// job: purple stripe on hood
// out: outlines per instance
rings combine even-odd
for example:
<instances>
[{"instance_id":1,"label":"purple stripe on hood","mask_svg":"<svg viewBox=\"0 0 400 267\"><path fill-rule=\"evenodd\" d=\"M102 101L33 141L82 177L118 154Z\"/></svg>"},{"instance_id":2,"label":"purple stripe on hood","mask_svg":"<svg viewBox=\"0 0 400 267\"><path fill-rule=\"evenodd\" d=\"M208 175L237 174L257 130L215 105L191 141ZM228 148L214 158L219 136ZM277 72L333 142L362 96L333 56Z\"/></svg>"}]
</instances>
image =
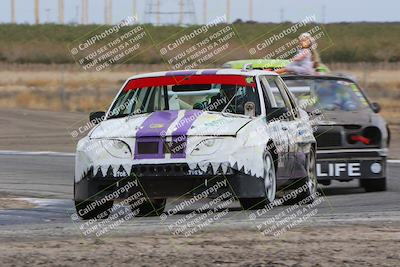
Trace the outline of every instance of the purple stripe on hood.
<instances>
[{"instance_id":1,"label":"purple stripe on hood","mask_svg":"<svg viewBox=\"0 0 400 267\"><path fill-rule=\"evenodd\" d=\"M143 123L138 131L136 135L136 137L159 137L163 134L165 135L166 132L172 123L174 121L175 121L178 116L178 111L156 111L151 114Z\"/></svg>"},{"instance_id":2,"label":"purple stripe on hood","mask_svg":"<svg viewBox=\"0 0 400 267\"><path fill-rule=\"evenodd\" d=\"M176 120L178 116L178 111L156 111L149 116L143 123L138 131L136 135L135 150L135 154L134 152L135 159L141 159L164 158L165 156L163 147L164 145L165 135L172 122ZM144 143L147 142L154 142L158 143L158 154L140 154L138 150L138 143Z\"/></svg>"},{"instance_id":3,"label":"purple stripe on hood","mask_svg":"<svg viewBox=\"0 0 400 267\"><path fill-rule=\"evenodd\" d=\"M188 132L191 127L196 119L204 112L200 110L190 110L185 112L185 114L180 120L177 125L177 129L172 132L173 139L172 137L173 144L174 143L179 143L181 147L181 149L179 149L179 153L174 153L170 156L173 158L185 158L186 155L187 137Z\"/></svg>"}]
</instances>

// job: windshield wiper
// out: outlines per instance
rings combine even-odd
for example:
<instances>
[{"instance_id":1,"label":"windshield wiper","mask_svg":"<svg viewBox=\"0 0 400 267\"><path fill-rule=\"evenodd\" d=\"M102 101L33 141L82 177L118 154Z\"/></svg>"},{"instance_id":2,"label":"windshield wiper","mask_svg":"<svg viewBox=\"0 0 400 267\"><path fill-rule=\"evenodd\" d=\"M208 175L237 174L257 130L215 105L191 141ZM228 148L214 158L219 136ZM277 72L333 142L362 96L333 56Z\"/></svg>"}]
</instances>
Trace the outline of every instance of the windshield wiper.
<instances>
[{"instance_id":1,"label":"windshield wiper","mask_svg":"<svg viewBox=\"0 0 400 267\"><path fill-rule=\"evenodd\" d=\"M225 111L229 106L233 100L236 96L236 93L228 102L224 108L222 109L221 113L224 114L225 114Z\"/></svg>"},{"instance_id":2,"label":"windshield wiper","mask_svg":"<svg viewBox=\"0 0 400 267\"><path fill-rule=\"evenodd\" d=\"M127 116L130 114L118 114L114 115L107 117L107 119L109 119L122 118Z\"/></svg>"}]
</instances>

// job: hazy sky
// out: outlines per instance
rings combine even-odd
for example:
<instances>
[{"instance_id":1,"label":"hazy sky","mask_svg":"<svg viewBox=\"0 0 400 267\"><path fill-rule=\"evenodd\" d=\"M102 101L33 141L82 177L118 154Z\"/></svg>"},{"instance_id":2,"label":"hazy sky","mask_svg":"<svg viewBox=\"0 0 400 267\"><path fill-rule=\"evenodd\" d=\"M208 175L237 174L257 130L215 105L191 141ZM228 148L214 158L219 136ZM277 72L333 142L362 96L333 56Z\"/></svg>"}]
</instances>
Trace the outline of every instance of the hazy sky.
<instances>
[{"instance_id":1,"label":"hazy sky","mask_svg":"<svg viewBox=\"0 0 400 267\"><path fill-rule=\"evenodd\" d=\"M298 21L307 16L316 15L318 21L322 21L324 17L326 22L355 21L400 21L400 0L394 0L281 0L277 1L267 0L253 0L253 19L262 22L280 22L282 18L291 21ZM16 0L16 15L18 23L33 23L34 19L34 0ZM40 0L40 16L42 22L56 22L58 17L57 0ZM113 21L116 22L133 13L133 4L134 0L113 0ZM231 11L230 20L233 21L239 18L243 20L249 20L248 0L231 0ZM94 23L104 23L104 0L89 0L89 22ZM80 20L80 10L81 0L65 0L65 22L76 22ZM209 18L218 16L226 13L227 7L227 0L207 0ZM0 0L0 23L8 23L11 19L11 0ZM202 24L204 20L203 13L203 4L204 0L192 0L194 4L195 16L191 16L191 20ZM136 0L137 12L140 21L144 22L149 21L149 17L145 18L145 13L146 3L151 2L155 3L157 0ZM180 0L160 0L161 3L160 10L164 12L175 12L180 9L177 4ZM178 15L169 14L171 15L161 15L161 21L168 22L178 21ZM155 21L155 16L153 16L153 21ZM184 2L191 2L187 0Z\"/></svg>"}]
</instances>

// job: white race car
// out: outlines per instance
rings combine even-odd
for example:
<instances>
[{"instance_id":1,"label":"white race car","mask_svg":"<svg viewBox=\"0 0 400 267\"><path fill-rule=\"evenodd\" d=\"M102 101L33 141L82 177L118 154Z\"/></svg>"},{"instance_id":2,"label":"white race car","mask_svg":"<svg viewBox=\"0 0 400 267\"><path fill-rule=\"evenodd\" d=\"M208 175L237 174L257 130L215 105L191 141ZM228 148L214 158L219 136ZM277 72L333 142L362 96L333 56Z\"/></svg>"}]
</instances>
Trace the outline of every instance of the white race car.
<instances>
[{"instance_id":1,"label":"white race car","mask_svg":"<svg viewBox=\"0 0 400 267\"><path fill-rule=\"evenodd\" d=\"M227 189L237 197L244 209L259 208L275 200L277 189L297 190L298 194L291 200L305 200L312 203L316 190L315 160L316 144L307 113L297 107L293 97L280 77L272 72L256 70L208 69L202 70L169 71L136 75L127 80L117 95L108 111L91 113L90 121L97 124L88 135L78 142L76 156L74 198L78 215L85 220L101 215L107 215L115 200L126 199L141 191L144 200L140 207L140 215L159 214L164 210L166 198L195 194L217 184L223 185L209 197L214 197Z\"/></svg>"}]
</instances>

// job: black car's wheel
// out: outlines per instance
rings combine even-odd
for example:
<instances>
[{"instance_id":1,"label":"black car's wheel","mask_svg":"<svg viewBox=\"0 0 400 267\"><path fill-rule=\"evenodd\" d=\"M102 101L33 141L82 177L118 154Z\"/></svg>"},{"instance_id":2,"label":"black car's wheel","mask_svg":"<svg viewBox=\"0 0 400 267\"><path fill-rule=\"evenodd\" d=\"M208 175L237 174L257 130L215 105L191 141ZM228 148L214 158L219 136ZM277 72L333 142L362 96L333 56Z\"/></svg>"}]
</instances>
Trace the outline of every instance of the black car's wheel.
<instances>
[{"instance_id":1,"label":"black car's wheel","mask_svg":"<svg viewBox=\"0 0 400 267\"><path fill-rule=\"evenodd\" d=\"M146 216L157 216L161 215L164 210L166 203L166 199L146 199L145 201L138 206L137 206L133 203L131 203L131 208L133 212L138 212L137 216L141 217Z\"/></svg>"},{"instance_id":2,"label":"black car's wheel","mask_svg":"<svg viewBox=\"0 0 400 267\"><path fill-rule=\"evenodd\" d=\"M361 179L360 182L360 186L364 188L366 192L373 192L386 191L386 178L380 178L378 179Z\"/></svg>"},{"instance_id":3,"label":"black car's wheel","mask_svg":"<svg viewBox=\"0 0 400 267\"><path fill-rule=\"evenodd\" d=\"M265 197L261 198L240 198L240 203L244 209L248 210L259 209L263 208L266 205L274 201L276 194L276 172L273 158L270 152L266 151L264 158L264 179Z\"/></svg>"},{"instance_id":4,"label":"black car's wheel","mask_svg":"<svg viewBox=\"0 0 400 267\"><path fill-rule=\"evenodd\" d=\"M97 203L93 201L75 201L75 206L77 213L80 218L84 220L95 219L105 219L110 215L110 211L113 206L113 201L108 201L103 204L99 206L98 205L98 201Z\"/></svg>"},{"instance_id":5,"label":"black car's wheel","mask_svg":"<svg viewBox=\"0 0 400 267\"><path fill-rule=\"evenodd\" d=\"M285 204L289 205L298 204L301 200L302 204L309 204L313 203L317 196L317 184L318 184L316 172L316 154L314 148L311 148L309 153L307 157L306 166L307 172L307 176L296 182L293 191L296 191L296 194L290 194L295 196L286 200Z\"/></svg>"}]
</instances>

